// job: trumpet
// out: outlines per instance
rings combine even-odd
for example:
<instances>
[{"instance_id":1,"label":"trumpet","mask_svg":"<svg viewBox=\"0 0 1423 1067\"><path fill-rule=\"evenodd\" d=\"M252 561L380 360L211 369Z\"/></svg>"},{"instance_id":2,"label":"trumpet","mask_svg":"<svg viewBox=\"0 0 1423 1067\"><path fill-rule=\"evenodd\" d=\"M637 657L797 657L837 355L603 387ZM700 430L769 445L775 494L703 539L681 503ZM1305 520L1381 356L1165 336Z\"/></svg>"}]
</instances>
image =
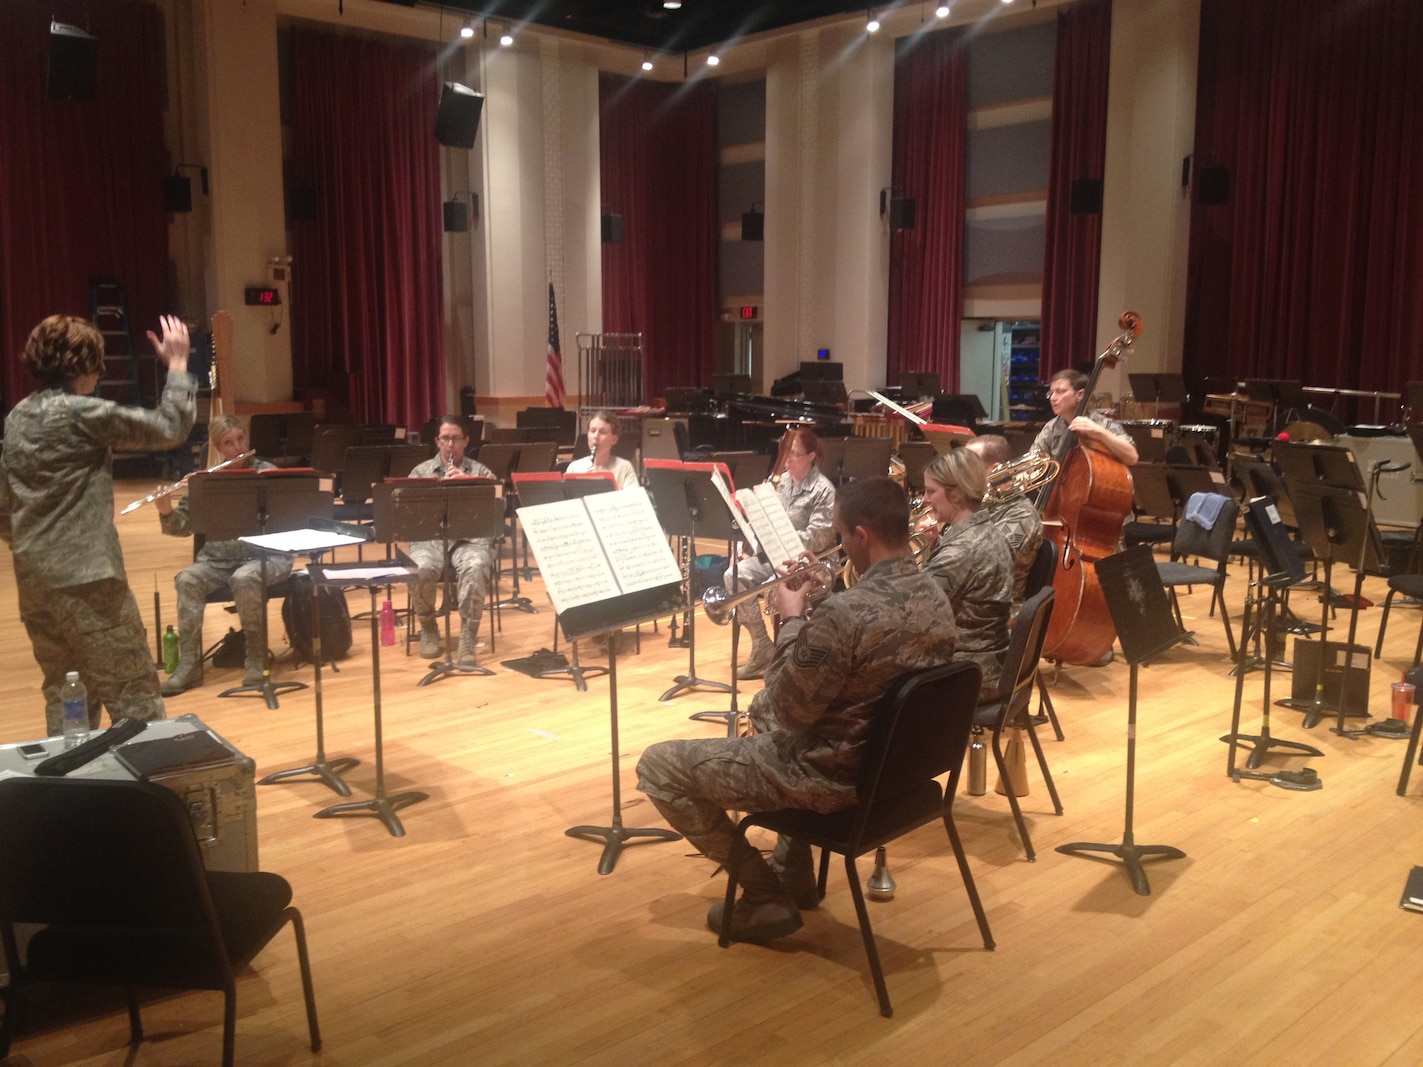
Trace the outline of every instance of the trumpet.
<instances>
[{"instance_id":1,"label":"trumpet","mask_svg":"<svg viewBox=\"0 0 1423 1067\"><path fill-rule=\"evenodd\" d=\"M832 559L843 551L839 545L811 560L803 560L785 574L777 575L758 585L734 595L728 594L723 586L715 585L705 590L702 597L706 618L716 625L725 625L733 621L735 609L741 605L771 591L777 586L795 581L791 588L797 588L802 581L811 581L812 587L807 599L807 609L819 603L830 591L848 564L837 566L838 560ZM774 600L767 596L764 612L769 615L777 614Z\"/></svg>"},{"instance_id":2,"label":"trumpet","mask_svg":"<svg viewBox=\"0 0 1423 1067\"><path fill-rule=\"evenodd\" d=\"M135 501L124 507L119 514L121 516L129 514L144 505L171 494L183 484L183 480L158 487L145 497ZM246 460L255 454L255 450L249 450L237 456L219 463L201 472L193 473L211 473L219 471Z\"/></svg>"}]
</instances>

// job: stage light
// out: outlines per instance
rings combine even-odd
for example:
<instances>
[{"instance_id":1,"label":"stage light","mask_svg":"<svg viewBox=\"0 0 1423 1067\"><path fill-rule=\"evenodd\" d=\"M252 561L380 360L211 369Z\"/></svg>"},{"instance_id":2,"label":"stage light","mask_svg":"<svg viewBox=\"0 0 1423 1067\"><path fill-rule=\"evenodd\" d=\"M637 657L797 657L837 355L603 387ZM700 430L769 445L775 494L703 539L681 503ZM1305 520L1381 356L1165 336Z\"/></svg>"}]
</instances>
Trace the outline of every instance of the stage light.
<instances>
[{"instance_id":1,"label":"stage light","mask_svg":"<svg viewBox=\"0 0 1423 1067\"><path fill-rule=\"evenodd\" d=\"M708 55L706 62L708 66L717 66L720 61L719 57L714 53Z\"/></svg>"},{"instance_id":2,"label":"stage light","mask_svg":"<svg viewBox=\"0 0 1423 1067\"><path fill-rule=\"evenodd\" d=\"M650 57L646 56L645 55L641 63L641 69L646 72L650 72L654 69L654 65Z\"/></svg>"},{"instance_id":3,"label":"stage light","mask_svg":"<svg viewBox=\"0 0 1423 1067\"><path fill-rule=\"evenodd\" d=\"M875 12L872 9L868 14L867 18L866 29L867 33L874 34L880 29L881 24Z\"/></svg>"},{"instance_id":4,"label":"stage light","mask_svg":"<svg viewBox=\"0 0 1423 1067\"><path fill-rule=\"evenodd\" d=\"M941 19L948 17L950 13L949 5L945 4L940 4L935 11L935 17Z\"/></svg>"},{"instance_id":5,"label":"stage light","mask_svg":"<svg viewBox=\"0 0 1423 1067\"><path fill-rule=\"evenodd\" d=\"M473 37L475 33L474 27L470 21L466 20L463 24L460 30L460 36L465 39L469 39Z\"/></svg>"}]
</instances>

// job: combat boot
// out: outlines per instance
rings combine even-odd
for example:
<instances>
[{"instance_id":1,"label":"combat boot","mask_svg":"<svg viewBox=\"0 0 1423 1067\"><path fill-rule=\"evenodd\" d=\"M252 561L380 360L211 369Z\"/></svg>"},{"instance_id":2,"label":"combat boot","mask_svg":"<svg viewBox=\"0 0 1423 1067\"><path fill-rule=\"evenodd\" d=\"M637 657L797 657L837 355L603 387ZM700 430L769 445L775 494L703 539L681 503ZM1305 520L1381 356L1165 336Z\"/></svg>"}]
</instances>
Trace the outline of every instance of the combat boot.
<instances>
[{"instance_id":1,"label":"combat boot","mask_svg":"<svg viewBox=\"0 0 1423 1067\"><path fill-rule=\"evenodd\" d=\"M760 679L773 658L775 647L768 634L763 616L752 604L752 611L745 620L740 620L747 630L751 639L751 649L746 663L737 670L736 677L741 680Z\"/></svg>"},{"instance_id":2,"label":"combat boot","mask_svg":"<svg viewBox=\"0 0 1423 1067\"><path fill-rule=\"evenodd\" d=\"M466 623L462 627L458 645L457 664L464 666L476 666L476 658L474 649L477 626Z\"/></svg>"},{"instance_id":3,"label":"combat boot","mask_svg":"<svg viewBox=\"0 0 1423 1067\"><path fill-rule=\"evenodd\" d=\"M787 936L802 927L803 921L795 902L782 886L778 878L758 852L750 852L742 862L740 876L743 893L734 905L729 932L730 939L737 941L761 941ZM720 935L726 902L719 900L710 906L707 918L708 927Z\"/></svg>"},{"instance_id":4,"label":"combat boot","mask_svg":"<svg viewBox=\"0 0 1423 1067\"><path fill-rule=\"evenodd\" d=\"M768 864L786 891L801 911L817 909L821 899L811 847L808 842L781 835Z\"/></svg>"},{"instance_id":5,"label":"combat boot","mask_svg":"<svg viewBox=\"0 0 1423 1067\"><path fill-rule=\"evenodd\" d=\"M263 684L266 670L266 658L265 653L260 651L254 652L249 644L245 660L244 672L241 684L243 686L259 686Z\"/></svg>"},{"instance_id":6,"label":"combat boot","mask_svg":"<svg viewBox=\"0 0 1423 1067\"><path fill-rule=\"evenodd\" d=\"M203 681L203 663L201 633L180 638L180 656L178 668L171 676L163 680L160 686L160 694L164 697L176 696L189 689L200 686Z\"/></svg>"},{"instance_id":7,"label":"combat boot","mask_svg":"<svg viewBox=\"0 0 1423 1067\"><path fill-rule=\"evenodd\" d=\"M438 658L444 652L444 647L438 627L433 618L429 620L421 619L420 623L421 627L419 653L422 658L431 659Z\"/></svg>"}]
</instances>

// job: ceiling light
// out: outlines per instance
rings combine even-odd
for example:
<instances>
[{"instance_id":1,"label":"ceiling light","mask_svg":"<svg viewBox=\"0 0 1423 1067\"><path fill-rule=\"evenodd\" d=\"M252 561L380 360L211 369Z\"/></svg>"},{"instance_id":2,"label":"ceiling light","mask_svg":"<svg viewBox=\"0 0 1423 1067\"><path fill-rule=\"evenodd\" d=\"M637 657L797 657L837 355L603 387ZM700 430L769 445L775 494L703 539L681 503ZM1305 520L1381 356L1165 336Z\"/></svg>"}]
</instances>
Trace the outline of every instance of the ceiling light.
<instances>
[{"instance_id":1,"label":"ceiling light","mask_svg":"<svg viewBox=\"0 0 1423 1067\"><path fill-rule=\"evenodd\" d=\"M712 66L717 66L720 61L719 56L713 53L707 57L707 65Z\"/></svg>"},{"instance_id":2,"label":"ceiling light","mask_svg":"<svg viewBox=\"0 0 1423 1067\"><path fill-rule=\"evenodd\" d=\"M645 55L641 63L641 69L646 72L653 71L654 65L650 57Z\"/></svg>"},{"instance_id":3,"label":"ceiling light","mask_svg":"<svg viewBox=\"0 0 1423 1067\"><path fill-rule=\"evenodd\" d=\"M950 9L948 4L940 4L935 11L935 17L941 19L948 17L950 13Z\"/></svg>"},{"instance_id":4,"label":"ceiling light","mask_svg":"<svg viewBox=\"0 0 1423 1067\"><path fill-rule=\"evenodd\" d=\"M515 39L511 32L506 28L502 34L501 34L499 42L501 46L506 47L513 46Z\"/></svg>"},{"instance_id":5,"label":"ceiling light","mask_svg":"<svg viewBox=\"0 0 1423 1067\"><path fill-rule=\"evenodd\" d=\"M870 11L867 18L866 31L871 34L876 33L880 28L881 24L875 12Z\"/></svg>"},{"instance_id":6,"label":"ceiling light","mask_svg":"<svg viewBox=\"0 0 1423 1067\"><path fill-rule=\"evenodd\" d=\"M473 37L475 32L472 23L467 19L463 24L460 30L460 35L462 38L469 39Z\"/></svg>"},{"instance_id":7,"label":"ceiling light","mask_svg":"<svg viewBox=\"0 0 1423 1067\"><path fill-rule=\"evenodd\" d=\"M663 0L662 5L664 9L671 10L676 10L680 9L682 5L681 0Z\"/></svg>"}]
</instances>

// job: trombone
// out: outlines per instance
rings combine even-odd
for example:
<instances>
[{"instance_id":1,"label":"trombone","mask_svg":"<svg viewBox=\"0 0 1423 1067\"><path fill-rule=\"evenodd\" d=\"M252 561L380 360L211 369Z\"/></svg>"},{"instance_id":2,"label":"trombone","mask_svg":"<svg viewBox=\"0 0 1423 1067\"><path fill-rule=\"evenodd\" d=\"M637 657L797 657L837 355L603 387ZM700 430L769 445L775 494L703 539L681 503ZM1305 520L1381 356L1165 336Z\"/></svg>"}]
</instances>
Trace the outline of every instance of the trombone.
<instances>
[{"instance_id":1,"label":"trombone","mask_svg":"<svg viewBox=\"0 0 1423 1067\"><path fill-rule=\"evenodd\" d=\"M126 506L119 512L120 516L126 515L149 503L173 493L183 484L183 480L158 487L145 497L135 501ZM244 452L237 456L219 463L203 471L194 473L211 473L219 471L250 458L255 454L255 449Z\"/></svg>"},{"instance_id":2,"label":"trombone","mask_svg":"<svg viewBox=\"0 0 1423 1067\"><path fill-rule=\"evenodd\" d=\"M802 559L787 573L778 575L733 596L720 585L711 586L703 592L702 599L706 618L716 625L725 625L733 621L735 609L744 603L769 592L779 585L795 581L794 589L803 581L809 581L813 584L807 600L807 609L820 602L832 589L837 578L841 576L848 564L839 559L832 558L843 554L842 546L836 545L813 559ZM763 612L771 616L777 613L774 600L768 595Z\"/></svg>"}]
</instances>

